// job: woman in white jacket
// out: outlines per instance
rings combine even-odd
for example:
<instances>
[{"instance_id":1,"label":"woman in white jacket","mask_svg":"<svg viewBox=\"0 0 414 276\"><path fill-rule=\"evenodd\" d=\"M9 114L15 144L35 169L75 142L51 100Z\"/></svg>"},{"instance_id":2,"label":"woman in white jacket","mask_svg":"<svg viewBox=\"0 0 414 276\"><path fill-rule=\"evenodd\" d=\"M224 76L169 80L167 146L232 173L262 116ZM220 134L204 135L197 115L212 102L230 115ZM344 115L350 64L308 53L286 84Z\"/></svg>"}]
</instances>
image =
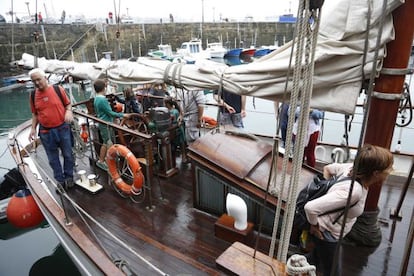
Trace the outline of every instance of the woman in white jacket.
<instances>
[{"instance_id":1,"label":"woman in white jacket","mask_svg":"<svg viewBox=\"0 0 414 276\"><path fill-rule=\"evenodd\" d=\"M336 248L344 219L342 215L343 211L321 215L332 210L339 209L346 206L350 188L351 180L346 180L338 183L331 187L325 195L309 202L304 206L307 218L311 225L310 232L315 243L315 248L308 257L308 261L312 264L318 265L320 261L323 267L323 276L329 276L331 271ZM342 164L336 163L328 165L324 167L324 175L326 179L336 175L343 177L355 175L355 183L353 187L351 199L351 206L347 214L345 221L344 236L350 231L358 216L363 213L368 190L372 184L384 181L392 170L393 162L393 157L389 150L381 147L370 145L365 145L359 151L353 163ZM341 275L341 253L338 258L338 264L333 275Z\"/></svg>"}]
</instances>

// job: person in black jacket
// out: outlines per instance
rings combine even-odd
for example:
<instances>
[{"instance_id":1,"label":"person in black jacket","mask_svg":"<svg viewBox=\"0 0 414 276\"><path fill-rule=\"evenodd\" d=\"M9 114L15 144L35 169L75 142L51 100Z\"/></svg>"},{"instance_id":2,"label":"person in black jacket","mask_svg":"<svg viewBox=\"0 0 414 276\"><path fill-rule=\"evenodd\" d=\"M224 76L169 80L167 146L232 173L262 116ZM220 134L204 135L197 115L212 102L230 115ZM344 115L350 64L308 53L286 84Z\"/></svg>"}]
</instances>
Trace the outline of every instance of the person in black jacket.
<instances>
[{"instance_id":1,"label":"person in black jacket","mask_svg":"<svg viewBox=\"0 0 414 276\"><path fill-rule=\"evenodd\" d=\"M142 114L143 112L143 107L141 103L139 102L132 89L130 88L125 88L124 91L124 99L121 98L115 95L115 99L119 102L124 104L125 108L124 112L127 113L137 113Z\"/></svg>"}]
</instances>

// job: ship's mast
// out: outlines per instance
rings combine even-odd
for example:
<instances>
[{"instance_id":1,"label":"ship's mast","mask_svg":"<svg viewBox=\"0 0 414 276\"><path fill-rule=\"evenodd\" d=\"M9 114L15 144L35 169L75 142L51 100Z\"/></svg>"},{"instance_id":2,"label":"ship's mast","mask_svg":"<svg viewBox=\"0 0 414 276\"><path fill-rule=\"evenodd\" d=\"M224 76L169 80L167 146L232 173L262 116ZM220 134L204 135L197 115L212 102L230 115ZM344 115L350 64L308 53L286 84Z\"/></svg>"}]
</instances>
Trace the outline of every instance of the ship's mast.
<instances>
[{"instance_id":1,"label":"ship's mast","mask_svg":"<svg viewBox=\"0 0 414 276\"><path fill-rule=\"evenodd\" d=\"M364 143L390 148L393 136L395 124L398 112L399 103L403 92L403 88L405 80L405 76L408 72L407 68L411 52L414 30L414 0L409 0L393 11L393 15L395 32L395 39L387 44L387 55L384 60L383 67L379 76L375 81L374 92L372 96L370 109L369 109L366 132ZM358 232L361 234L359 242L363 244L377 246L381 240L381 232L377 224L378 208L378 204L382 183L378 183L370 187L367 197L364 214L358 220L350 234L354 240L358 241Z\"/></svg>"}]
</instances>

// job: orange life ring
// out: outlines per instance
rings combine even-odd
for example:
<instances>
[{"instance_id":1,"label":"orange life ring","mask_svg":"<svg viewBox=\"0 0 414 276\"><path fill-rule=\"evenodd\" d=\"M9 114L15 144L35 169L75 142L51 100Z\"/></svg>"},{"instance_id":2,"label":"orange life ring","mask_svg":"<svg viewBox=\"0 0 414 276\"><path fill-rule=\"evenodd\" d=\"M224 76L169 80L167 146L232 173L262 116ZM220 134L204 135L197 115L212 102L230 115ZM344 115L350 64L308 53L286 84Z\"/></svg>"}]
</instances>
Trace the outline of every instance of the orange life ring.
<instances>
[{"instance_id":1,"label":"orange life ring","mask_svg":"<svg viewBox=\"0 0 414 276\"><path fill-rule=\"evenodd\" d=\"M108 170L111 177L118 189L124 193L128 195L140 195L141 191L144 180L144 176L141 170L141 167L138 161L134 155L126 146L119 144L114 144L108 149L107 154L107 160ZM121 156L126 159L131 170L133 177L133 181L132 185L126 183L119 174L117 167L116 160L117 156Z\"/></svg>"}]
</instances>

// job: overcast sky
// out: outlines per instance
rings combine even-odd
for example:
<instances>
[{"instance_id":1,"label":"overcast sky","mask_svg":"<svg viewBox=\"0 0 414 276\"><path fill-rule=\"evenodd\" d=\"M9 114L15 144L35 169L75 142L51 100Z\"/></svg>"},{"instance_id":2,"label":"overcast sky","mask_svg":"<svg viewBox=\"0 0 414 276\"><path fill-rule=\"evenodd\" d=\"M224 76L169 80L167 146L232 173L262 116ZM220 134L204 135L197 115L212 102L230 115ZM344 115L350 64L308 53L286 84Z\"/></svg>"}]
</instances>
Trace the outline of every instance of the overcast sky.
<instances>
[{"instance_id":1,"label":"overcast sky","mask_svg":"<svg viewBox=\"0 0 414 276\"><path fill-rule=\"evenodd\" d=\"M129 0L21 0L0 0L0 12L4 17L12 8L12 2L14 11L18 17L28 16L28 7L31 14L35 14L37 2L37 11L41 12L43 17L50 16L59 18L64 9L67 16L74 16L83 15L89 18L104 18L108 16L109 11L114 13L116 5L116 12L122 16L128 14L133 17L146 18L168 18L171 13L176 20L183 19L194 21L201 21L204 6L204 21L207 22L217 21L221 18L228 18L234 20L243 19L247 16L251 16L257 21L287 13L296 13L297 4L298 0L256 0L249 2L237 0L161 0L151 1ZM6 16L7 21L11 20L10 16Z\"/></svg>"}]
</instances>

